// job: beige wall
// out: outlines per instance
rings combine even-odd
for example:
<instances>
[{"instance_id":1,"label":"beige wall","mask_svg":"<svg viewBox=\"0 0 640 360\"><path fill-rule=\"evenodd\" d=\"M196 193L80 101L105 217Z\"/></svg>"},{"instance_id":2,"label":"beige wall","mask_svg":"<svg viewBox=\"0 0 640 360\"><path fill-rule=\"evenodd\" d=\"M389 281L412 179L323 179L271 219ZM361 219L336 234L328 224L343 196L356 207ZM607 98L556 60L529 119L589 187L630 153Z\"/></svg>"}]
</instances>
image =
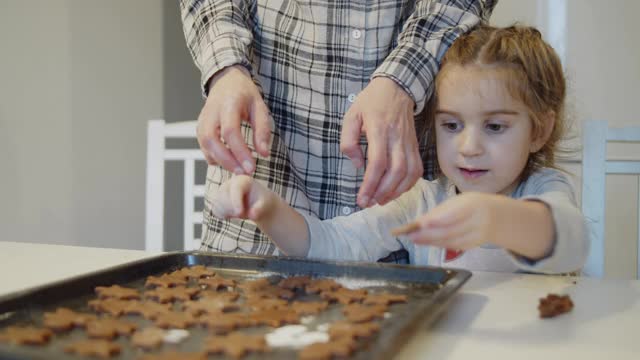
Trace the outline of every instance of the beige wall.
<instances>
[{"instance_id":1,"label":"beige wall","mask_svg":"<svg viewBox=\"0 0 640 360\"><path fill-rule=\"evenodd\" d=\"M72 238L74 225L70 214L73 208L71 175L72 171L71 68L71 51L69 3L41 1L34 2L3 1L0 5L0 171L0 231L2 240L31 240L44 242L63 243Z\"/></svg>"},{"instance_id":2,"label":"beige wall","mask_svg":"<svg viewBox=\"0 0 640 360\"><path fill-rule=\"evenodd\" d=\"M3 0L0 4L0 140L1 177L0 194L0 240L39 242L125 248L143 248L145 139L146 119L163 116L162 3L154 0L135 1L119 0L101 1L95 0L39 1Z\"/></svg>"}]
</instances>

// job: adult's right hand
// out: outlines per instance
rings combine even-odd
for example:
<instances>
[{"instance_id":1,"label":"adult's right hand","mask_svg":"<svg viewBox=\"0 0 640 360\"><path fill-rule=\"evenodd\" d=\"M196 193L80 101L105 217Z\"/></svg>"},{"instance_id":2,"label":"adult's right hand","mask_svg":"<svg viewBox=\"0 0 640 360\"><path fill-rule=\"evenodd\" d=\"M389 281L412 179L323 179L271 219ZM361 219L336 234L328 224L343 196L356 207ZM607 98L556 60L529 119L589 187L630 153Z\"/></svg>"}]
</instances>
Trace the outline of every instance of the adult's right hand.
<instances>
[{"instance_id":1,"label":"adult's right hand","mask_svg":"<svg viewBox=\"0 0 640 360\"><path fill-rule=\"evenodd\" d=\"M251 174L255 168L255 162L241 132L241 121L249 122L253 130L253 139L256 150L261 156L268 156L271 131L269 110L264 102L258 89L247 70L238 64L224 69L215 74L209 82L209 94L198 118L197 131L197 137L200 148L209 164L217 164L229 171L239 174Z\"/></svg>"}]
</instances>

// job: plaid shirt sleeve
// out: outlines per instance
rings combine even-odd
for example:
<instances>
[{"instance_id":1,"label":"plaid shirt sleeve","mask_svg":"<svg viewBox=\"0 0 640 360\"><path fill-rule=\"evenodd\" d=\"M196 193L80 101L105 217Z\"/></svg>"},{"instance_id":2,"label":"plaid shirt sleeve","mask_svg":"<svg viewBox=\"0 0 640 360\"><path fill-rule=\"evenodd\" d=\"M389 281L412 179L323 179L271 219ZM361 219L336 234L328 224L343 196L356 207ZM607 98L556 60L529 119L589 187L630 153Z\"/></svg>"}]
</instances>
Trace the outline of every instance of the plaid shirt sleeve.
<instances>
[{"instance_id":1,"label":"plaid shirt sleeve","mask_svg":"<svg viewBox=\"0 0 640 360\"><path fill-rule=\"evenodd\" d=\"M196 65L201 73L201 83L203 93L206 97L208 91L207 84L209 79L217 72L226 67L239 64L244 66L253 74L253 70L249 58L249 54L253 40L251 29L251 10L253 2L242 0L217 0L213 1L193 0L180 0L181 14L187 45Z\"/></svg>"},{"instance_id":2,"label":"plaid shirt sleeve","mask_svg":"<svg viewBox=\"0 0 640 360\"><path fill-rule=\"evenodd\" d=\"M407 20L403 29L399 35L398 44L371 77L389 77L401 86L412 98L416 102L415 114L420 114L434 89L434 79L439 67L439 63L446 51L458 36L468 31L481 21L487 21L498 0L451 0L447 1L418 1L414 11Z\"/></svg>"}]
</instances>

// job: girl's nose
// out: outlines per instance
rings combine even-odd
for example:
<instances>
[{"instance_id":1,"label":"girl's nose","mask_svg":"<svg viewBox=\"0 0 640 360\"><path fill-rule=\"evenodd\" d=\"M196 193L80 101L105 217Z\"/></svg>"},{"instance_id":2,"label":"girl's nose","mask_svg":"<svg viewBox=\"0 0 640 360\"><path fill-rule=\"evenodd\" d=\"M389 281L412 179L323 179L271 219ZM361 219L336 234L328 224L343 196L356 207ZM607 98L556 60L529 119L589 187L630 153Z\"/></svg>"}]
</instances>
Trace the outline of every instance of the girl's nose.
<instances>
[{"instance_id":1,"label":"girl's nose","mask_svg":"<svg viewBox=\"0 0 640 360\"><path fill-rule=\"evenodd\" d=\"M482 142L481 135L472 129L465 129L460 133L459 138L459 151L461 155L469 157L472 156L477 156L483 154L483 147Z\"/></svg>"}]
</instances>

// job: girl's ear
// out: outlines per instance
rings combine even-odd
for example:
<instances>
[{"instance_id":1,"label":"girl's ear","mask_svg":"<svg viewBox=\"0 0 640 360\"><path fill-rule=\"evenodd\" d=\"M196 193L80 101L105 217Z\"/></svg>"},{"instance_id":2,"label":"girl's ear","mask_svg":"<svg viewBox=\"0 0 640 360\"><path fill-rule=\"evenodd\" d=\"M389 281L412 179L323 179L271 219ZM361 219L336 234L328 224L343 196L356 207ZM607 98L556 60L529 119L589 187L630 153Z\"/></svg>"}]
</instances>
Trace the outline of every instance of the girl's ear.
<instances>
[{"instance_id":1,"label":"girl's ear","mask_svg":"<svg viewBox=\"0 0 640 360\"><path fill-rule=\"evenodd\" d=\"M535 139L533 139L531 144L530 151L532 153L538 152L546 143L549 139L552 133L555 126L556 116L555 111L550 111L543 115L541 119L543 126L542 130Z\"/></svg>"}]
</instances>

